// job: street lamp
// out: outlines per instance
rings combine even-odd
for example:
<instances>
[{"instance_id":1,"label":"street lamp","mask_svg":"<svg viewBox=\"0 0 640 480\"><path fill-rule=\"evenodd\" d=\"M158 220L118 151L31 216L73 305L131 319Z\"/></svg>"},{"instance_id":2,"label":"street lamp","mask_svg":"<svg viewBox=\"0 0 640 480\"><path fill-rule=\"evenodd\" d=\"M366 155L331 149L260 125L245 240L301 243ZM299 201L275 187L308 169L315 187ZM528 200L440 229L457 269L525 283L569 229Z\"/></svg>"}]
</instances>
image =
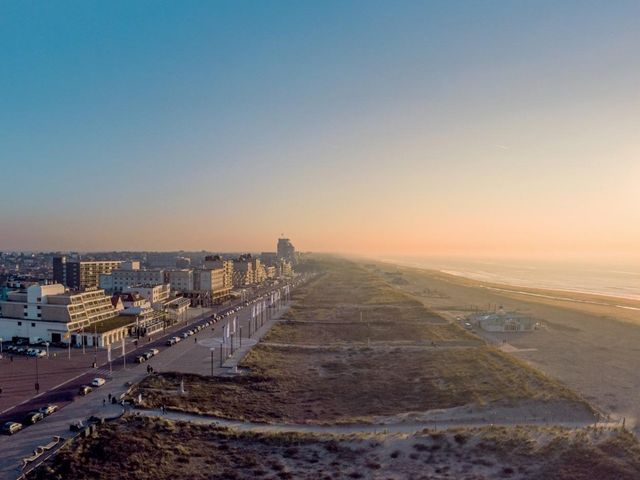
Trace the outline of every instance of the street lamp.
<instances>
[{"instance_id":1,"label":"street lamp","mask_svg":"<svg viewBox=\"0 0 640 480\"><path fill-rule=\"evenodd\" d=\"M35 389L36 393L39 393L40 386L39 385L39 379L38 362L38 358L36 355L35 359L36 375Z\"/></svg>"}]
</instances>

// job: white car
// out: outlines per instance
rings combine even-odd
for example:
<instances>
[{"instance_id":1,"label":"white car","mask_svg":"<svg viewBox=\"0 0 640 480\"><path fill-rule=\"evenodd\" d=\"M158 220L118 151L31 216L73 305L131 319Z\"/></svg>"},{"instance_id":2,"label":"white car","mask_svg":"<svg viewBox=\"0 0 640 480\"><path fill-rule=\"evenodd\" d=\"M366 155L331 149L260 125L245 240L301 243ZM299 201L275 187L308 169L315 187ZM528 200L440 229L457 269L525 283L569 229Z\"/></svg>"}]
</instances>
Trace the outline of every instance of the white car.
<instances>
[{"instance_id":1,"label":"white car","mask_svg":"<svg viewBox=\"0 0 640 480\"><path fill-rule=\"evenodd\" d=\"M97 377L92 380L91 385L95 387L100 387L106 383L106 381L105 379L100 377Z\"/></svg>"},{"instance_id":2,"label":"white car","mask_svg":"<svg viewBox=\"0 0 640 480\"><path fill-rule=\"evenodd\" d=\"M154 354L152 355L158 355L160 353L159 349L155 348L153 348L149 350Z\"/></svg>"}]
</instances>

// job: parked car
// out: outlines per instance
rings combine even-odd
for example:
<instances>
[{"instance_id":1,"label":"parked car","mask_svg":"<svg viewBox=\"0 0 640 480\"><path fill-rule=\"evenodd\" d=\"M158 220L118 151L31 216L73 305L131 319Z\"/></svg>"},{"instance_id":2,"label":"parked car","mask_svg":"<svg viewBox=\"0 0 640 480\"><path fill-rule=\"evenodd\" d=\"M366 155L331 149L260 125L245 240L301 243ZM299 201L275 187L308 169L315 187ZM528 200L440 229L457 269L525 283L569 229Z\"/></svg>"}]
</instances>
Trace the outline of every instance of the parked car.
<instances>
[{"instance_id":1,"label":"parked car","mask_svg":"<svg viewBox=\"0 0 640 480\"><path fill-rule=\"evenodd\" d=\"M79 394L85 396L83 395L87 395L93 391L93 389L92 387L87 385L84 385L79 388Z\"/></svg>"},{"instance_id":2,"label":"parked car","mask_svg":"<svg viewBox=\"0 0 640 480\"><path fill-rule=\"evenodd\" d=\"M54 413L58 410L58 406L53 404L50 404L40 408L39 410L44 416L48 416Z\"/></svg>"},{"instance_id":3,"label":"parked car","mask_svg":"<svg viewBox=\"0 0 640 480\"><path fill-rule=\"evenodd\" d=\"M25 416L23 424L28 425L32 425L44 419L44 415L38 411L31 411Z\"/></svg>"},{"instance_id":4,"label":"parked car","mask_svg":"<svg viewBox=\"0 0 640 480\"><path fill-rule=\"evenodd\" d=\"M80 420L74 422L72 422L69 427L70 431L75 431L73 432L79 431L85 428L85 424Z\"/></svg>"},{"instance_id":5,"label":"parked car","mask_svg":"<svg viewBox=\"0 0 640 480\"><path fill-rule=\"evenodd\" d=\"M153 352L149 351L147 351L143 353L142 356L144 356L147 361L153 357Z\"/></svg>"},{"instance_id":6,"label":"parked car","mask_svg":"<svg viewBox=\"0 0 640 480\"><path fill-rule=\"evenodd\" d=\"M153 348L149 351L154 355L156 355L160 353L159 349L155 348Z\"/></svg>"},{"instance_id":7,"label":"parked car","mask_svg":"<svg viewBox=\"0 0 640 480\"><path fill-rule=\"evenodd\" d=\"M10 421L5 423L2 427L2 431L4 434L11 435L19 431L23 428L23 425L19 423Z\"/></svg>"},{"instance_id":8,"label":"parked car","mask_svg":"<svg viewBox=\"0 0 640 480\"><path fill-rule=\"evenodd\" d=\"M138 363L142 363L146 361L146 359L143 355L139 355L135 357L135 362Z\"/></svg>"},{"instance_id":9,"label":"parked car","mask_svg":"<svg viewBox=\"0 0 640 480\"><path fill-rule=\"evenodd\" d=\"M105 384L106 382L105 378L97 377L92 380L91 385L94 387L99 387Z\"/></svg>"},{"instance_id":10,"label":"parked car","mask_svg":"<svg viewBox=\"0 0 640 480\"><path fill-rule=\"evenodd\" d=\"M176 337L173 337L176 343L180 342L181 340L182 339L178 336L174 336Z\"/></svg>"},{"instance_id":11,"label":"parked car","mask_svg":"<svg viewBox=\"0 0 640 480\"><path fill-rule=\"evenodd\" d=\"M188 332L184 332L182 335L182 338L186 339L186 337L187 339L189 335Z\"/></svg>"},{"instance_id":12,"label":"parked car","mask_svg":"<svg viewBox=\"0 0 640 480\"><path fill-rule=\"evenodd\" d=\"M35 354L33 356L40 358L47 356L46 351L41 350L37 350Z\"/></svg>"},{"instance_id":13,"label":"parked car","mask_svg":"<svg viewBox=\"0 0 640 480\"><path fill-rule=\"evenodd\" d=\"M171 346L175 344L176 342L174 338L170 338L164 343L168 346Z\"/></svg>"}]
</instances>

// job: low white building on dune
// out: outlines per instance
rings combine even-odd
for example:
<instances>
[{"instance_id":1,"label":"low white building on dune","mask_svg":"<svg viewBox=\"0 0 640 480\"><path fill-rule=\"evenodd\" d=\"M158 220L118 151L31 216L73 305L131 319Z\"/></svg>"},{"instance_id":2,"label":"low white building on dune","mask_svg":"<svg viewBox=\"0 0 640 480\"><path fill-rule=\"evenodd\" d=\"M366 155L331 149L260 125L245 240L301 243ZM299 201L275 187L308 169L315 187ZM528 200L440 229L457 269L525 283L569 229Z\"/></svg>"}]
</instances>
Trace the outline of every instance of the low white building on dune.
<instances>
[{"instance_id":1,"label":"low white building on dune","mask_svg":"<svg viewBox=\"0 0 640 480\"><path fill-rule=\"evenodd\" d=\"M514 312L506 312L500 311L496 313L492 312L473 315L469 320L487 332L529 332L538 328L539 324L536 320L528 316Z\"/></svg>"}]
</instances>

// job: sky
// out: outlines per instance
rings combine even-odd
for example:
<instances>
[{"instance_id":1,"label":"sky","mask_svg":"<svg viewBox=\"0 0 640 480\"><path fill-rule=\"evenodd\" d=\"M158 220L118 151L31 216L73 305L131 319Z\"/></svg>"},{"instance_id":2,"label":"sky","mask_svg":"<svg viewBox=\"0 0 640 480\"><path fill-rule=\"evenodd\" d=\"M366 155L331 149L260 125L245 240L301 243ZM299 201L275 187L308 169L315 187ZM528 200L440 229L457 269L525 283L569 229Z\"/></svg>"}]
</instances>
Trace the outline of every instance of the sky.
<instances>
[{"instance_id":1,"label":"sky","mask_svg":"<svg viewBox=\"0 0 640 480\"><path fill-rule=\"evenodd\" d=\"M640 1L615 1L354 1L12 1L0 0L0 250L170 250L253 251L274 250L277 237L285 233L300 250L374 254L636 254L640 245L640 27Z\"/></svg>"}]
</instances>

